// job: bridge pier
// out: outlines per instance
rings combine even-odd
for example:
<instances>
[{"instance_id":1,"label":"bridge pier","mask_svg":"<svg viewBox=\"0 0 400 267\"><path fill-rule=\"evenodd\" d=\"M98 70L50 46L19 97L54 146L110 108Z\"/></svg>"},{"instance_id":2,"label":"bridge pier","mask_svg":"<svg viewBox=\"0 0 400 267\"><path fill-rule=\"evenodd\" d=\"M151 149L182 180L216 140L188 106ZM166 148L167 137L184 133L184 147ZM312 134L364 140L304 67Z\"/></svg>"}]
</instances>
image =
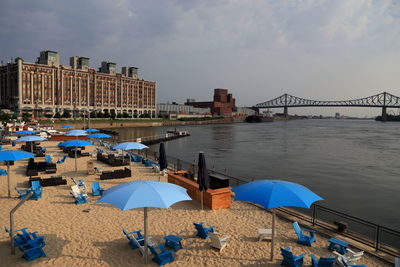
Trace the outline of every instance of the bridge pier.
<instances>
[{"instance_id":1,"label":"bridge pier","mask_svg":"<svg viewBox=\"0 0 400 267\"><path fill-rule=\"evenodd\" d=\"M387 120L387 116L386 107L384 107L386 106L382 107L382 113L381 118L382 116L382 122L386 122Z\"/></svg>"},{"instance_id":2,"label":"bridge pier","mask_svg":"<svg viewBox=\"0 0 400 267\"><path fill-rule=\"evenodd\" d=\"M289 115L288 117L288 108L286 105L284 108L284 118L287 119L288 119Z\"/></svg>"}]
</instances>

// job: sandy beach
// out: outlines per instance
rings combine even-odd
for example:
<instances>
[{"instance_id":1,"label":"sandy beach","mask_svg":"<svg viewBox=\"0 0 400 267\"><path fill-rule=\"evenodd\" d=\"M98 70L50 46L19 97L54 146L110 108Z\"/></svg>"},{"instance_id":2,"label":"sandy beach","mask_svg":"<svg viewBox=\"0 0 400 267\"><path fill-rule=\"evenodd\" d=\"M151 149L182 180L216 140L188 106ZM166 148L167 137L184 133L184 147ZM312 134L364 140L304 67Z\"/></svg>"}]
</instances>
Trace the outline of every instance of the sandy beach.
<instances>
[{"instance_id":1,"label":"sandy beach","mask_svg":"<svg viewBox=\"0 0 400 267\"><path fill-rule=\"evenodd\" d=\"M43 197L37 201L29 200L15 213L15 230L26 227L44 236L47 244L44 248L47 257L37 259L30 263L21 258L22 254L18 249L16 255L11 255L9 235L4 231L4 227L9 227L9 212L19 201L17 192L12 188L13 199L7 198L7 176L0 177L0 257L0 266L143 266L143 260L139 251L131 249L126 238L122 232L123 228L129 231L143 229L143 209L122 211L110 205L95 203L100 197L94 197L89 193L89 204L76 205L70 193L73 182L69 177L85 180L90 193L90 182L97 181L106 189L121 183L136 180L158 180L159 176L150 168L138 163L133 164L133 176L129 178L99 181L99 175L87 175L86 164L89 159L94 161L95 166L104 170L119 169L123 167L112 168L90 157L78 158L78 172L74 172L75 159L67 158L64 164L57 164L57 175L64 175L68 181L67 185L44 187ZM275 248L275 261L269 261L271 243L267 241L259 242L257 230L261 228L271 228L271 213L246 203L234 201L231 208L213 211L207 210L201 211L199 202L185 201L174 205L168 209L149 209L149 235L158 243L162 243L164 236L172 234L182 237L183 249L174 253L176 260L166 266L280 266L281 259L279 247L291 247L296 256L305 253L304 266L311 265L309 254L320 256L334 255L327 249L328 243L326 237L317 234L315 243L310 247L296 244L297 238L289 220L277 219L277 232ZM206 226L214 225L220 234L232 236L228 246L221 252L209 247L209 241L195 237L193 222L204 222ZM26 160L16 161L11 168L12 187L28 188L28 177L25 176ZM53 155L55 161L65 155L56 146L58 142L47 141L40 144L47 149L47 154ZM392 266L371 255L366 255L357 263L369 266ZM38 174L44 179L56 174ZM158 266L155 262L149 261L148 266ZM91 151L95 147L89 147L84 151ZM11 146L3 146L3 149L11 149ZM39 158L35 161L44 161L44 158ZM20 148L19 143L15 149ZM166 181L166 176L161 179ZM90 208L89 212L83 211Z\"/></svg>"}]
</instances>

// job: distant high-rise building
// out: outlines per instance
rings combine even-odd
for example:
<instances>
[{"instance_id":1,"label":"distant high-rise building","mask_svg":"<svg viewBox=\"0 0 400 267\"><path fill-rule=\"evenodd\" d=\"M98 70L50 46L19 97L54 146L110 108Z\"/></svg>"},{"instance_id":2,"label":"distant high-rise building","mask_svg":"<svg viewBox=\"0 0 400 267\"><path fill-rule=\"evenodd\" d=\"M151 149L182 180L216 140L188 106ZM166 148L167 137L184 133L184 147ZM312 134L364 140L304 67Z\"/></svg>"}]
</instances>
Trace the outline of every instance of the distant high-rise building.
<instances>
[{"instance_id":1,"label":"distant high-rise building","mask_svg":"<svg viewBox=\"0 0 400 267\"><path fill-rule=\"evenodd\" d=\"M70 57L70 66L61 65L58 53L53 51L41 51L36 63L25 62L21 59L0 66L0 107L27 113L35 112L35 116L53 115L57 112L72 111L77 114L89 111L96 111L122 113L127 113L133 117L156 117L156 83L139 79L136 67L128 67L127 74L116 73L116 63L103 62L99 73L89 66L89 57Z\"/></svg>"}]
</instances>

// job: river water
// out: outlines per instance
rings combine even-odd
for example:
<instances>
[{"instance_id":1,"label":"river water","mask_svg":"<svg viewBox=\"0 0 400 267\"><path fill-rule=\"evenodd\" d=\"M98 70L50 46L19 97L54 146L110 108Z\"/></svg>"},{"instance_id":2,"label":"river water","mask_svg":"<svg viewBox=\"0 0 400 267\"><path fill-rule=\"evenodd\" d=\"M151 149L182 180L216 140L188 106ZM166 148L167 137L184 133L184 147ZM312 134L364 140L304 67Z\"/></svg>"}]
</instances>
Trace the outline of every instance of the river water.
<instances>
[{"instance_id":1,"label":"river water","mask_svg":"<svg viewBox=\"0 0 400 267\"><path fill-rule=\"evenodd\" d=\"M210 169L214 165L215 169L222 172L226 168L229 175L245 180L260 179L279 179L299 183L307 187L325 199L317 204L400 231L400 141L400 123L350 120L300 120L296 121L251 124L243 123L211 125L181 126L175 129L189 131L191 136L167 142L166 149L168 155L190 162L197 159L199 150L205 152L207 165ZM149 127L145 128L121 128L119 139L124 140L164 133L173 127ZM157 150L157 145L150 149Z\"/></svg>"}]
</instances>

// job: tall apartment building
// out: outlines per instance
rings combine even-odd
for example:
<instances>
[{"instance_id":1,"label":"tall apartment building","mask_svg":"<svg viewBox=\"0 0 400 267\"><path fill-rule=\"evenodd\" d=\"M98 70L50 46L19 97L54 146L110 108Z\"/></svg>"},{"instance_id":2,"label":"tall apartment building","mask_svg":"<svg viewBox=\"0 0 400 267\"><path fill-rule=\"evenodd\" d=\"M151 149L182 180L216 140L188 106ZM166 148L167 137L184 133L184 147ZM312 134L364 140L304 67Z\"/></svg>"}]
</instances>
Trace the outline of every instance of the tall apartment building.
<instances>
[{"instance_id":1,"label":"tall apartment building","mask_svg":"<svg viewBox=\"0 0 400 267\"><path fill-rule=\"evenodd\" d=\"M77 114L92 111L127 113L132 117L137 117L144 115L156 118L156 82L146 81L138 78L138 67L122 67L122 73L116 73L116 64L111 62L102 62L98 72L94 69L89 67L89 58L83 57L70 57L70 66L61 65L58 53L54 51L41 51L36 63L29 63L17 58L15 63L10 63L0 66L0 107L22 112L35 112L38 116L49 115L67 110Z\"/></svg>"}]
</instances>

